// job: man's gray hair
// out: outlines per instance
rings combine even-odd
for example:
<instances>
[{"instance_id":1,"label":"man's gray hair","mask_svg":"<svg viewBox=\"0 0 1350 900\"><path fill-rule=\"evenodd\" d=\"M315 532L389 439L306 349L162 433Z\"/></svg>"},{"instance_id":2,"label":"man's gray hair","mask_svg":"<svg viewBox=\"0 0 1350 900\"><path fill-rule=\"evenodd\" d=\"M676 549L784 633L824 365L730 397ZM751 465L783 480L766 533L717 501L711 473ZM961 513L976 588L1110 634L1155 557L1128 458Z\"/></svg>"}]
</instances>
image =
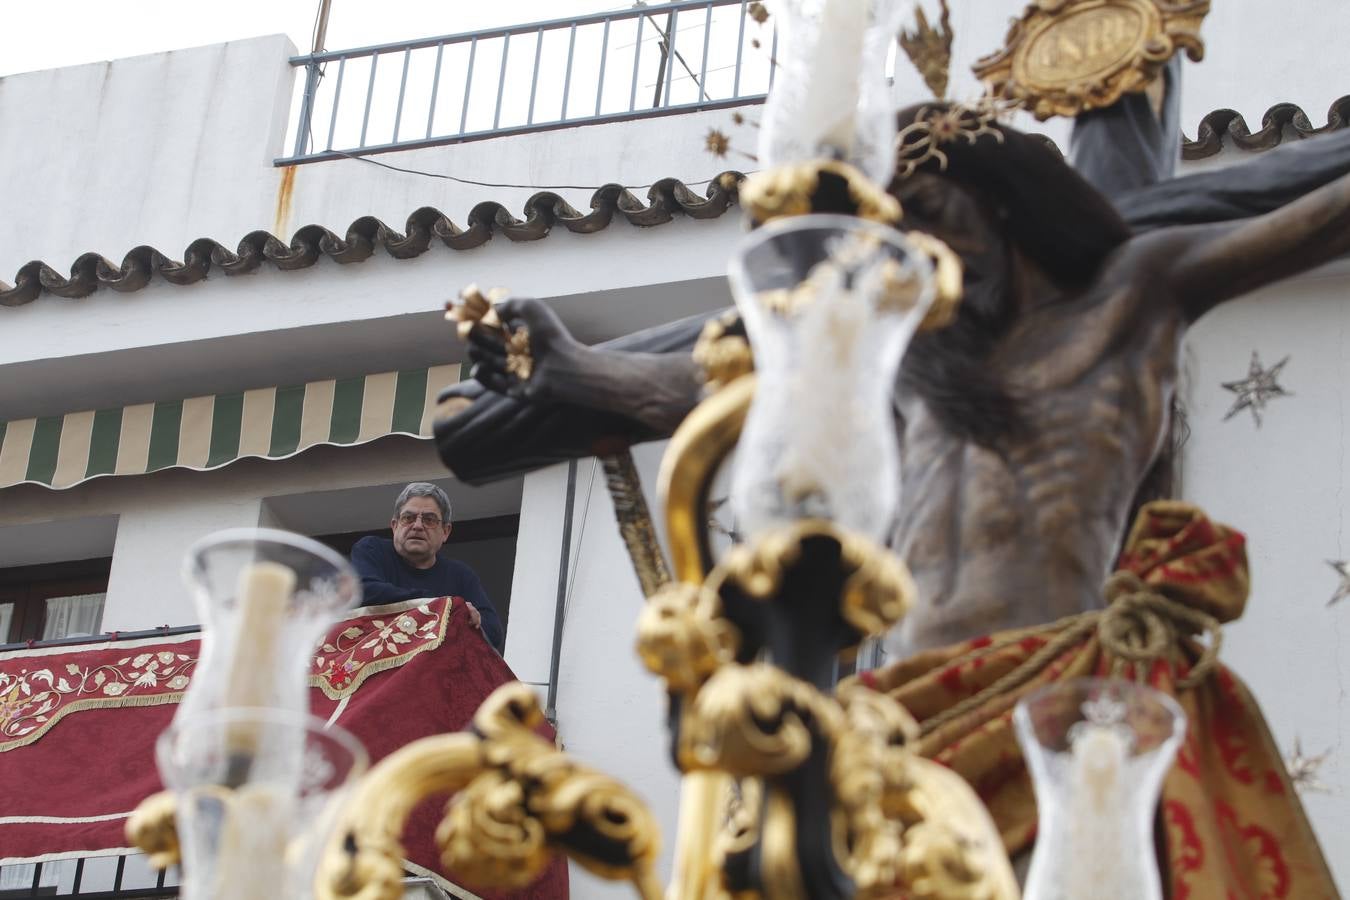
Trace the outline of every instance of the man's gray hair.
<instances>
[{"instance_id":1,"label":"man's gray hair","mask_svg":"<svg viewBox=\"0 0 1350 900\"><path fill-rule=\"evenodd\" d=\"M451 521L451 506L450 501L445 491L437 485L426 482L416 482L408 485L401 491L395 503L394 514L396 518L400 515L405 504L414 497L429 497L434 499L439 506L443 522L448 525Z\"/></svg>"}]
</instances>

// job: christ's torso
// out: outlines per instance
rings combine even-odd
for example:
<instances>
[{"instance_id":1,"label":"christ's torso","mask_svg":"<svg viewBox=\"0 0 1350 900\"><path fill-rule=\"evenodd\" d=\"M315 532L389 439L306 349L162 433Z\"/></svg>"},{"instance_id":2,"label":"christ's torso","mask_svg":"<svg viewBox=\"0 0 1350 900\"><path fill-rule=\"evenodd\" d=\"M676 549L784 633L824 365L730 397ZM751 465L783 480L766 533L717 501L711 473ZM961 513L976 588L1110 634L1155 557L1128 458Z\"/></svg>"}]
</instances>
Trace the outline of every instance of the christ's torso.
<instances>
[{"instance_id":1,"label":"christ's torso","mask_svg":"<svg viewBox=\"0 0 1350 900\"><path fill-rule=\"evenodd\" d=\"M1139 294L1146 286L1111 281L1109 267L1096 287L1073 299L1030 311L1000 340L989 361L1018 402L1026 433L1002 441L993 451L945 431L919 397L897 397L901 417L902 477L901 514L894 545L914 575L920 597L893 642L893 650L906 653L1007 629L1040 624L1102 605L1102 582L1109 573L1136 487L1154 458L1165 431L1184 323L1179 315Z\"/></svg>"}]
</instances>

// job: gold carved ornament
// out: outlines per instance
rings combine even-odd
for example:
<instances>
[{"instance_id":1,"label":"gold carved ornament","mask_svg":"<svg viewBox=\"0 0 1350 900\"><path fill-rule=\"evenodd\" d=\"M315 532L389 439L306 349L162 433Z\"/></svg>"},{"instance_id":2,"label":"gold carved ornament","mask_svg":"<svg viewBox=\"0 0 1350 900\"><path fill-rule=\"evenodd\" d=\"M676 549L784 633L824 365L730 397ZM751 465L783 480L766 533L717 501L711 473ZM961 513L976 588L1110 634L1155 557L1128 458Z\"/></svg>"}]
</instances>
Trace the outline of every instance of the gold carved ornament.
<instances>
[{"instance_id":1,"label":"gold carved ornament","mask_svg":"<svg viewBox=\"0 0 1350 900\"><path fill-rule=\"evenodd\" d=\"M1201 60L1205 49L1198 30L1210 7L1210 0L1034 0L1009 30L1003 50L977 61L972 69L994 96L1020 104L1042 121L1056 115L1070 117L1114 104L1124 94L1146 90L1176 53L1184 50L1192 61Z\"/></svg>"},{"instance_id":2,"label":"gold carved ornament","mask_svg":"<svg viewBox=\"0 0 1350 900\"><path fill-rule=\"evenodd\" d=\"M937 27L931 25L922 6L916 5L914 31L901 30L897 37L897 42L913 63L935 98L940 100L945 98L949 81L951 54L954 35L947 0L941 0Z\"/></svg>"},{"instance_id":3,"label":"gold carved ornament","mask_svg":"<svg viewBox=\"0 0 1350 900\"><path fill-rule=\"evenodd\" d=\"M899 559L865 536L845 530L825 520L806 520L764 535L752 546L741 545L730 548L722 562L709 578L709 584L716 585L729 577L746 593L761 600L770 600L781 590L785 573L800 557L803 542L812 537L828 537L840 543L841 565L846 575L839 602L842 617L859 632L869 636L881 636L901 620L910 607L917 592L907 568Z\"/></svg>"},{"instance_id":4,"label":"gold carved ornament","mask_svg":"<svg viewBox=\"0 0 1350 900\"><path fill-rule=\"evenodd\" d=\"M718 390L753 370L753 358L747 339L739 335L730 333L730 329L739 321L739 315L733 310L729 310L709 320L704 326L692 352L693 361L701 368L706 383L711 390Z\"/></svg>"},{"instance_id":5,"label":"gold carved ornament","mask_svg":"<svg viewBox=\"0 0 1350 900\"><path fill-rule=\"evenodd\" d=\"M474 731L421 739L391 754L373 768L344 807L343 817L321 861L315 888L316 900L397 900L403 896L401 832L415 804L430 796L456 793L435 835L444 866L469 881L509 889L523 888L538 878L556 855L564 852L585 868L604 878L631 881L643 900L658 900L662 893L653 871L659 843L656 823L638 797L614 780L573 762L533 730L545 721L532 689L516 681L496 689L475 715Z\"/></svg>"},{"instance_id":6,"label":"gold carved ornament","mask_svg":"<svg viewBox=\"0 0 1350 900\"><path fill-rule=\"evenodd\" d=\"M457 335L461 341L468 341L470 333L477 327L496 335L502 340L506 351L506 371L522 381L528 381L533 373L534 362L532 357L528 328L521 326L509 331L497 314L493 305L510 295L504 288L492 288L485 293L474 283L462 289L458 297L447 302L445 317L456 324Z\"/></svg>"},{"instance_id":7,"label":"gold carved ornament","mask_svg":"<svg viewBox=\"0 0 1350 900\"><path fill-rule=\"evenodd\" d=\"M130 844L146 854L151 869L163 870L179 863L181 859L181 851L176 824L176 800L172 791L161 791L143 800L128 818L125 828L125 833Z\"/></svg>"},{"instance_id":8,"label":"gold carved ornament","mask_svg":"<svg viewBox=\"0 0 1350 900\"><path fill-rule=\"evenodd\" d=\"M739 200L749 220L758 225L777 219L817 212L829 212L854 215L866 220L893 225L901 219L902 211L898 200L868 178L854 166L838 160L820 159L798 164L777 166L749 176L740 187Z\"/></svg>"}]
</instances>

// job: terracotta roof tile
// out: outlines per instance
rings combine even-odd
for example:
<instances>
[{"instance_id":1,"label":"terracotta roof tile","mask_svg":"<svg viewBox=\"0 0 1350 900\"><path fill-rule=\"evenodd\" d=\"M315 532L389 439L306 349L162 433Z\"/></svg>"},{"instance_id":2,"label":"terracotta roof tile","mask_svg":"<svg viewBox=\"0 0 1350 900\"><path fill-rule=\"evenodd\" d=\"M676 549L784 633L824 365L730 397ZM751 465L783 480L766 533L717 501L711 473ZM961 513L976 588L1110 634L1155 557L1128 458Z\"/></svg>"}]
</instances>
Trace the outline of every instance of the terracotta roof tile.
<instances>
[{"instance_id":1,"label":"terracotta roof tile","mask_svg":"<svg viewBox=\"0 0 1350 900\"><path fill-rule=\"evenodd\" d=\"M301 227L288 243L267 231L254 231L244 236L233 250L207 237L189 243L178 262L151 246L138 246L125 255L120 265L97 254L87 252L76 259L67 278L42 261L31 261L19 269L13 287L0 280L0 305L17 306L32 302L44 293L66 298L81 298L102 287L125 293L143 288L155 275L172 284L183 285L203 280L213 268L228 276L252 272L266 262L283 271L314 266L321 254L339 263L359 262L371 256L378 247L397 260L420 256L437 240L455 251L479 247L499 232L511 241L540 240L559 224L574 233L589 234L608 228L617 213L634 226L648 227L663 224L680 214L697 219L717 218L734 204L743 174L729 170L712 179L702 196L674 177L660 180L649 189L646 203L620 184L604 185L592 195L589 212L582 213L557 194L546 190L529 197L524 206L524 218L518 219L502 204L491 200L474 205L463 228L434 207L422 207L410 215L402 232L369 215L357 219L340 235L317 224Z\"/></svg>"},{"instance_id":2,"label":"terracotta roof tile","mask_svg":"<svg viewBox=\"0 0 1350 900\"><path fill-rule=\"evenodd\" d=\"M1211 112L1201 120L1195 140L1183 139L1183 158L1189 160L1206 158L1220 153L1225 137L1240 149L1248 151L1262 151L1274 148L1286 140L1302 139L1350 127L1350 94L1333 101L1327 115L1327 124L1316 128L1302 108L1292 103L1281 103L1271 106L1263 115L1260 129L1253 133L1244 118L1234 110L1222 109Z\"/></svg>"}]
</instances>

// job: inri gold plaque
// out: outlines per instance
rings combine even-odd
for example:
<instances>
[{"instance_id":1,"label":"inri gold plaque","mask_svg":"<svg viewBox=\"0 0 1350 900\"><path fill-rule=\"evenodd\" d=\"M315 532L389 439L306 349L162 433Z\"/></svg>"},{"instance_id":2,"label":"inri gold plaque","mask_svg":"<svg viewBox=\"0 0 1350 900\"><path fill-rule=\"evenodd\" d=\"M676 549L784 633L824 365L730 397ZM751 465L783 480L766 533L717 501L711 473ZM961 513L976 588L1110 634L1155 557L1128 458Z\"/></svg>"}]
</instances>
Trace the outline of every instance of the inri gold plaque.
<instances>
[{"instance_id":1,"label":"inri gold plaque","mask_svg":"<svg viewBox=\"0 0 1350 900\"><path fill-rule=\"evenodd\" d=\"M974 70L995 96L1018 103L1043 120L1055 115L1068 116L1111 105L1125 93L1145 90L1175 53L1184 49L1192 61L1200 61L1205 50L1198 29L1210 7L1210 1L1171 2L1167 0L1035 0L1011 27L1002 50L975 63Z\"/></svg>"}]
</instances>

